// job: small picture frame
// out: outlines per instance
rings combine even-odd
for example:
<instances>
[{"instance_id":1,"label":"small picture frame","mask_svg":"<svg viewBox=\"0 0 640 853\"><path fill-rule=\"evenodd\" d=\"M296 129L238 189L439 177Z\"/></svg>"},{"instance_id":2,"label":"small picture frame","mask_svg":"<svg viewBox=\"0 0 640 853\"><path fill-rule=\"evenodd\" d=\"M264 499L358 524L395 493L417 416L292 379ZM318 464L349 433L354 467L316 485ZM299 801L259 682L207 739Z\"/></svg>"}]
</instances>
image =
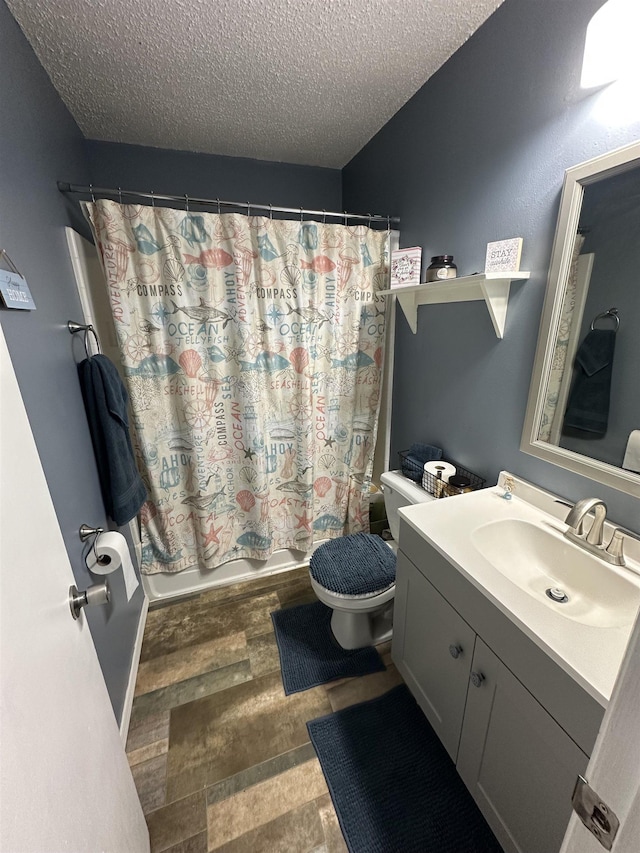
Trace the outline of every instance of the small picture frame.
<instances>
[{"instance_id":1,"label":"small picture frame","mask_svg":"<svg viewBox=\"0 0 640 853\"><path fill-rule=\"evenodd\" d=\"M523 239L519 237L487 243L487 248L485 264L485 273L504 272L510 272L519 271Z\"/></svg>"},{"instance_id":2,"label":"small picture frame","mask_svg":"<svg viewBox=\"0 0 640 853\"><path fill-rule=\"evenodd\" d=\"M391 289L420 284L420 275L422 250L419 246L410 248L396 250L392 252L391 261Z\"/></svg>"}]
</instances>

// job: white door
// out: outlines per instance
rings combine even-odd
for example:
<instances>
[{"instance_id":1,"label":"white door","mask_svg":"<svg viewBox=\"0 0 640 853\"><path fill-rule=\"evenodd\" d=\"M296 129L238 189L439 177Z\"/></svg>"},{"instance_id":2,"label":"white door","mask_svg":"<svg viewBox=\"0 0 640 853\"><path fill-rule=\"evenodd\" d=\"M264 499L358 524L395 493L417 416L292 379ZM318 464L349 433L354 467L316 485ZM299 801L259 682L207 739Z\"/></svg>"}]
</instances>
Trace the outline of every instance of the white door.
<instances>
[{"instance_id":1,"label":"white door","mask_svg":"<svg viewBox=\"0 0 640 853\"><path fill-rule=\"evenodd\" d=\"M3 334L0 328L0 744L1 755L0 842L1 853L99 853L142 853L149 850L148 833L86 619L72 620L67 596L74 579ZM83 471L69 470L70 485ZM52 424L51 429L64 429L64 424Z\"/></svg>"}]
</instances>

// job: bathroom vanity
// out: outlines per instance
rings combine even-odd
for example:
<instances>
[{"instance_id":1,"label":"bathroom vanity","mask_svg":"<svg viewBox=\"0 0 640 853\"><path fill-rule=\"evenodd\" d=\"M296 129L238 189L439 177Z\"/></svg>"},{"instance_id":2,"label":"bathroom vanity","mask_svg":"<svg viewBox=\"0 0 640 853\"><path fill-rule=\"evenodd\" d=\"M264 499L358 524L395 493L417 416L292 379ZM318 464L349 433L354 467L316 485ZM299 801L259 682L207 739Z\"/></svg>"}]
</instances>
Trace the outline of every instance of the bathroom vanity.
<instances>
[{"instance_id":1,"label":"bathroom vanity","mask_svg":"<svg viewBox=\"0 0 640 853\"><path fill-rule=\"evenodd\" d=\"M398 555L392 656L400 672L455 764L461 776L506 853L552 853L559 850L571 812L571 797L577 775L585 771L634 619L634 600L623 614L613 601L591 607L590 592L580 588L582 572L588 584L591 565L576 565L578 574L571 575L572 547L563 537L563 523L523 500L504 501L499 487L401 511L400 548ZM568 610L545 598L538 581L537 568L518 574L518 563L539 567L543 585L562 583L569 594ZM538 539L522 542L521 554L510 535L538 527L547 551L542 555ZM631 580L628 590L622 573L620 594L640 602L640 578ZM500 535L495 552L484 546L497 521ZM515 491L531 491L554 506L553 498L520 481ZM568 573L557 579L555 572L559 564L569 566ZM540 564L557 556L557 566ZM604 571L624 573L624 569L605 567ZM557 514L562 518L567 509L558 506Z\"/></svg>"}]
</instances>

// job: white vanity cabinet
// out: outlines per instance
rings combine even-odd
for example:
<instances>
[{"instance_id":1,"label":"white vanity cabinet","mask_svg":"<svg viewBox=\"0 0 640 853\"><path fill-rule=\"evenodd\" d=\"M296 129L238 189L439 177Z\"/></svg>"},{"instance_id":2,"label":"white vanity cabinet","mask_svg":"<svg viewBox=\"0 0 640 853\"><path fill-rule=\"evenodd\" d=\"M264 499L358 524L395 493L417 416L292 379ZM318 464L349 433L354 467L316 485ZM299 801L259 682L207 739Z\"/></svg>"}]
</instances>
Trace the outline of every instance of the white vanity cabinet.
<instances>
[{"instance_id":1,"label":"white vanity cabinet","mask_svg":"<svg viewBox=\"0 0 640 853\"><path fill-rule=\"evenodd\" d=\"M454 762L456 762L476 635L473 630L401 552L398 556L394 610L394 629L392 645L392 656L406 683Z\"/></svg>"},{"instance_id":2,"label":"white vanity cabinet","mask_svg":"<svg viewBox=\"0 0 640 853\"><path fill-rule=\"evenodd\" d=\"M571 796L577 775L584 772L605 710L434 548L402 520L397 570L392 657L408 686L455 763L459 773L506 853L558 853L571 812Z\"/></svg>"}]
</instances>

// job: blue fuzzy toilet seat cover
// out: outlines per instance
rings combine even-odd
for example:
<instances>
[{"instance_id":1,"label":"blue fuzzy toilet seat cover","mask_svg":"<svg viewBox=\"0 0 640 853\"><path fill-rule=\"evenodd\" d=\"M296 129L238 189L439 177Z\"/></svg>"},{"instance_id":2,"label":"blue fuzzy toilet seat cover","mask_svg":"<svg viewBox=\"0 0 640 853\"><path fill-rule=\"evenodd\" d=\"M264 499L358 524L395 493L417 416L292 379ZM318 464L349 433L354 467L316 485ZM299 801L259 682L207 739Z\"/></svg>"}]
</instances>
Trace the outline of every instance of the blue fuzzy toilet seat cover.
<instances>
[{"instance_id":1,"label":"blue fuzzy toilet seat cover","mask_svg":"<svg viewBox=\"0 0 640 853\"><path fill-rule=\"evenodd\" d=\"M392 550L380 537L367 533L356 533L332 540L323 544L315 551L310 560L310 574L317 583L329 591L340 595L359 596L383 592L395 583L396 567L396 557Z\"/></svg>"}]
</instances>

